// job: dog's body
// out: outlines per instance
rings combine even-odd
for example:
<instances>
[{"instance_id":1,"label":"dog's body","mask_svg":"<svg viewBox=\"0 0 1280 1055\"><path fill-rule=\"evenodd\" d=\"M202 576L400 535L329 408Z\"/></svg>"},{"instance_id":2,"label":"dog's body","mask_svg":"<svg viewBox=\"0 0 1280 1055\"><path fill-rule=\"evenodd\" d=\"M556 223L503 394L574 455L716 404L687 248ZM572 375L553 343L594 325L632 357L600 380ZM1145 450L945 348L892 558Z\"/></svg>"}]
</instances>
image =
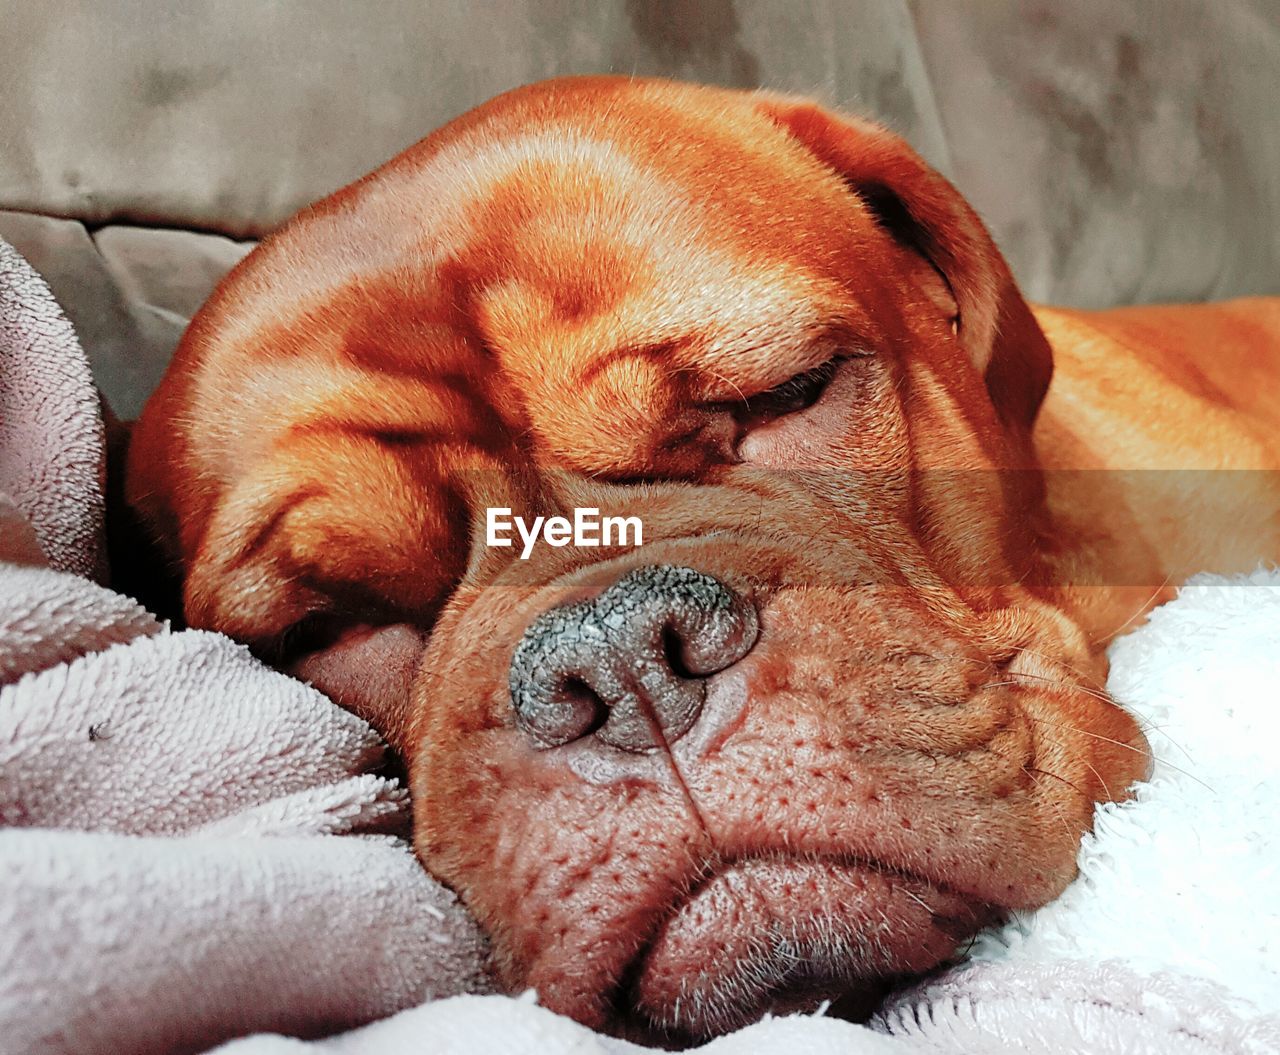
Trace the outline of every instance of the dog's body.
<instances>
[{"instance_id":1,"label":"dog's body","mask_svg":"<svg viewBox=\"0 0 1280 1055\"><path fill-rule=\"evenodd\" d=\"M936 965L994 913L1051 899L1068 881L1096 800L1118 797L1146 771L1145 743L1132 721L1101 694L1105 643L1191 570L1237 570L1280 555L1280 491L1270 470L1280 469L1280 304L1270 301L1088 313L1028 308L984 229L952 188L890 134L788 98L607 78L537 84L490 102L286 225L238 267L196 319L134 433L129 499L183 571L186 618L250 642L372 720L408 760L415 795L416 841L427 867L455 887L491 934L500 978L591 1024L692 1036ZM486 507L532 516L584 506L643 517L646 544L637 550L540 548L530 560L484 543ZM322 632L298 649L297 628Z\"/></svg>"},{"instance_id":2,"label":"dog's body","mask_svg":"<svg viewBox=\"0 0 1280 1055\"><path fill-rule=\"evenodd\" d=\"M1132 623L1146 607L1168 598L1176 585L1200 570L1246 571L1280 553L1280 380L1280 298L1253 298L1213 304L1139 307L1093 312L1038 308L1035 313L1054 351L1055 377L1038 418L1034 437L1038 461L1046 474L1050 519L1080 568L1074 581L1098 587L1068 593L1077 618L1101 644Z\"/></svg>"}]
</instances>

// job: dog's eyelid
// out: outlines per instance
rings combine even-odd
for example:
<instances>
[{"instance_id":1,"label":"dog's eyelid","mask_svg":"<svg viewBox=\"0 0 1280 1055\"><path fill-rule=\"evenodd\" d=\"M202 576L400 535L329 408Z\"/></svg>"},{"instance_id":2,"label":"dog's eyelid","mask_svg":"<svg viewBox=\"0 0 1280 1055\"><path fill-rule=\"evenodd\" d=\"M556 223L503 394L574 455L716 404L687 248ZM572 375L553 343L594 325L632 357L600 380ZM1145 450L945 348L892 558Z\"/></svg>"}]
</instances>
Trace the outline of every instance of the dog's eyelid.
<instances>
[{"instance_id":1,"label":"dog's eyelid","mask_svg":"<svg viewBox=\"0 0 1280 1055\"><path fill-rule=\"evenodd\" d=\"M808 375L838 366L841 360L873 357L875 352L864 339L824 341L819 347L822 357L815 356L811 365L798 368L788 375L764 387L740 386L718 375L714 378L719 382L712 397L696 400L691 404L694 409L713 413L739 410L754 401L778 392Z\"/></svg>"},{"instance_id":2,"label":"dog's eyelid","mask_svg":"<svg viewBox=\"0 0 1280 1055\"><path fill-rule=\"evenodd\" d=\"M734 410L735 415L741 417L746 424L757 424L806 409L818 401L826 390L844 360L856 357L865 357L866 352L859 355L851 354L842 349L817 365L795 373L778 384L746 397Z\"/></svg>"}]
</instances>

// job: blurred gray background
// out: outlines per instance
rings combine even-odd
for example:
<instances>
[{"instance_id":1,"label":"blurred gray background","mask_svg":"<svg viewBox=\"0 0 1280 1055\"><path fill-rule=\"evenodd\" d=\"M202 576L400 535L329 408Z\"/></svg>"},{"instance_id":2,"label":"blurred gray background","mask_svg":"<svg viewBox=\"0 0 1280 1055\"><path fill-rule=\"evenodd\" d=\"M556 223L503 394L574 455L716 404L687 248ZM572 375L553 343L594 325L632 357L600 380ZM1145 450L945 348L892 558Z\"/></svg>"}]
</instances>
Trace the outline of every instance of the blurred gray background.
<instances>
[{"instance_id":1,"label":"blurred gray background","mask_svg":"<svg viewBox=\"0 0 1280 1055\"><path fill-rule=\"evenodd\" d=\"M359 176L458 113L511 86L559 74L610 71L798 91L887 122L954 180L985 217L1029 297L1086 306L1280 292L1280 0L377 0L0 0L0 231L44 274L80 332L102 387L119 414L133 416L157 380L188 317L253 240L301 206Z\"/></svg>"}]
</instances>

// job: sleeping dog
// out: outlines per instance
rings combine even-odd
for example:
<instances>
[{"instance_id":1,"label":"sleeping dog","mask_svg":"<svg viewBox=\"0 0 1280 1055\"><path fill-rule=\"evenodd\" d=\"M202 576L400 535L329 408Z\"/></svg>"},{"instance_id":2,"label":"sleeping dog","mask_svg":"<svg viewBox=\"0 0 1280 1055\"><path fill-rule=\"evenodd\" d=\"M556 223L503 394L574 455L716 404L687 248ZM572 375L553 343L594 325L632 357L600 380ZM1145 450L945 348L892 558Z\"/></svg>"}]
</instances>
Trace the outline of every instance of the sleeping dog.
<instances>
[{"instance_id":1,"label":"sleeping dog","mask_svg":"<svg viewBox=\"0 0 1280 1055\"><path fill-rule=\"evenodd\" d=\"M1149 768L1143 733L1105 694L1105 644L1193 569L1239 570L1280 556L1280 487L1269 471L1280 466L1280 301L1087 312L1028 307L984 226L951 185L887 130L795 98L621 78L578 78L523 87L458 118L373 173L299 214L240 263L196 317L133 434L127 499L182 575L185 620L232 635L370 720L406 760L420 858L488 928L500 982L594 1027L679 1043L828 998L864 1007L888 980L934 969L1001 912L1044 904L1069 883L1096 802L1120 798ZM587 511L643 525L643 539L553 540L549 528ZM504 546L494 516L549 525L541 541Z\"/></svg>"}]
</instances>

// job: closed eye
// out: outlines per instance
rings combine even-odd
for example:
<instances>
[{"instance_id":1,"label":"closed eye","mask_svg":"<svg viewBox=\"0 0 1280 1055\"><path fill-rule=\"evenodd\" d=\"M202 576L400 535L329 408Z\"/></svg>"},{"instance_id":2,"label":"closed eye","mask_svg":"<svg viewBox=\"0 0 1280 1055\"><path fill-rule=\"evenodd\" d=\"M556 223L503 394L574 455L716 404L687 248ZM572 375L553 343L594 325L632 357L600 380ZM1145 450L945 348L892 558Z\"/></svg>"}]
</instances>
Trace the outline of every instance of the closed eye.
<instances>
[{"instance_id":1,"label":"closed eye","mask_svg":"<svg viewBox=\"0 0 1280 1055\"><path fill-rule=\"evenodd\" d=\"M777 386L751 396L734 408L734 415L741 425L748 429L775 419L802 411L812 406L819 400L834 376L844 356L834 356L822 364L792 376Z\"/></svg>"}]
</instances>

